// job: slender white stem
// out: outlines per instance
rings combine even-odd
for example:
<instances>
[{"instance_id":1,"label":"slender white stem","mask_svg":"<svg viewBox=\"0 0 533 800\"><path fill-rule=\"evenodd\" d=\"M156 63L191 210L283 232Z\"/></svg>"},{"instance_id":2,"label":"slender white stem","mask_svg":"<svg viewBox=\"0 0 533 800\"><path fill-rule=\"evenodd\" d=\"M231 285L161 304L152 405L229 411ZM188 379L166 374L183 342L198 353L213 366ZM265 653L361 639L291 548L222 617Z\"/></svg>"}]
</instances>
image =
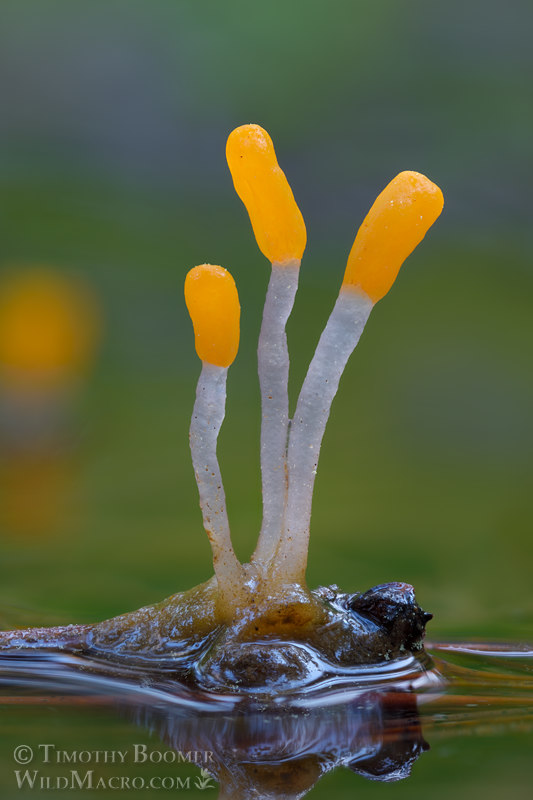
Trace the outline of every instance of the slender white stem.
<instances>
[{"instance_id":1,"label":"slender white stem","mask_svg":"<svg viewBox=\"0 0 533 800\"><path fill-rule=\"evenodd\" d=\"M263 506L263 521L258 543L251 561L267 563L273 556L283 528L283 521L287 492L287 474L286 461L289 418L288 388L289 360L285 327L293 307L298 281L300 261L282 265L274 262L266 298L258 347L258 358L262 408L261 441L261 463Z\"/></svg>"},{"instance_id":2,"label":"slender white stem","mask_svg":"<svg viewBox=\"0 0 533 800\"><path fill-rule=\"evenodd\" d=\"M220 367L203 361L201 374L198 383L189 437L193 466L198 487L204 527L212 547L214 568L220 590L225 598L238 593L245 579L243 569L235 554L231 541L223 486L216 453L217 439L225 414L227 367Z\"/></svg>"},{"instance_id":3,"label":"slender white stem","mask_svg":"<svg viewBox=\"0 0 533 800\"><path fill-rule=\"evenodd\" d=\"M373 306L371 299L365 294L349 287L342 287L334 308L320 339L299 396L294 417L291 424L288 451L288 492L284 531L275 557L274 572L288 581L303 581L306 567L313 488L317 469L320 448L331 406L348 359L358 342Z\"/></svg>"}]
</instances>

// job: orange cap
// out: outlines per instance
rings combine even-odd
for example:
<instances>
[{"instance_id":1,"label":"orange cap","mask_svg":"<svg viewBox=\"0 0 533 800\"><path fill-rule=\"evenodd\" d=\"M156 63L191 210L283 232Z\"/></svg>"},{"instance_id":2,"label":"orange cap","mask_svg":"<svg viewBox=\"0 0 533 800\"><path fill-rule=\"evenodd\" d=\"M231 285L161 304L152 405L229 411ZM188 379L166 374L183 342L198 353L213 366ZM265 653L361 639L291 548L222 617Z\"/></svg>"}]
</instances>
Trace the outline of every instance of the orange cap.
<instances>
[{"instance_id":1,"label":"orange cap","mask_svg":"<svg viewBox=\"0 0 533 800\"><path fill-rule=\"evenodd\" d=\"M284 173L279 167L271 138L263 128L253 123L236 128L228 137L226 155L236 191L248 211L256 240L261 252L273 263L284 263L301 260L306 244L306 230L304 221Z\"/></svg>"},{"instance_id":2,"label":"orange cap","mask_svg":"<svg viewBox=\"0 0 533 800\"><path fill-rule=\"evenodd\" d=\"M419 243L440 214L444 203L441 190L425 176L417 172L405 171L395 177L380 194L370 209L357 234L349 256L342 286L351 286L361 289L375 302L382 298L390 289L403 262Z\"/></svg>"},{"instance_id":3,"label":"orange cap","mask_svg":"<svg viewBox=\"0 0 533 800\"><path fill-rule=\"evenodd\" d=\"M239 341L240 306L237 289L233 278L229 272L220 266L204 264L190 270L185 279L185 301L194 326L196 352L201 360L220 367L228 367L234 360L238 351Z\"/></svg>"}]
</instances>

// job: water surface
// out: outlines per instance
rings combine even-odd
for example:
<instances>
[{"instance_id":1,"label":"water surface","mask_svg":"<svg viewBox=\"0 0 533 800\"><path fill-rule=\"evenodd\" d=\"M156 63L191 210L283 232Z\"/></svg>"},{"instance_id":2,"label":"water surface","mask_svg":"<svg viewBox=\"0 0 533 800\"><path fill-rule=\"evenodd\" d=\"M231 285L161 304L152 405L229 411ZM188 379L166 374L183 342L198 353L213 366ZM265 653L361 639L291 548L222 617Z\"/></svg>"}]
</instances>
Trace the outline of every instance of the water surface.
<instances>
[{"instance_id":1,"label":"water surface","mask_svg":"<svg viewBox=\"0 0 533 800\"><path fill-rule=\"evenodd\" d=\"M410 658L353 674L348 669L318 681L302 690L269 698L258 695L225 695L194 691L169 677L64 654L16 654L0 657L1 753L1 786L6 797L16 793L77 798L91 780L100 797L112 796L125 790L147 796L186 791L189 797L206 793L221 797L342 797L369 791L376 796L387 789L382 784L395 782L395 795L431 788L432 797L453 790L457 797L477 789L487 797L496 796L507 780L516 797L528 797L533 777L530 755L533 738L533 646L498 642L429 643L427 661ZM16 764L15 748L22 746L31 749L32 757L27 764Z\"/></svg>"}]
</instances>

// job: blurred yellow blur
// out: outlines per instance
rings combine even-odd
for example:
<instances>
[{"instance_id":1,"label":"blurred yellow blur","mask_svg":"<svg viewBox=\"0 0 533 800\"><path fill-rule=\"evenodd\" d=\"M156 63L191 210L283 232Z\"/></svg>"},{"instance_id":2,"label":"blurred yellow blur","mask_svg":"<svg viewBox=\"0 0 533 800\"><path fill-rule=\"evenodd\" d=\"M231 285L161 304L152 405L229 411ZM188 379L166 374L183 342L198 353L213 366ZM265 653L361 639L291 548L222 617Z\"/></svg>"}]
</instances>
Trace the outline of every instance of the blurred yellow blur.
<instances>
[{"instance_id":1,"label":"blurred yellow blur","mask_svg":"<svg viewBox=\"0 0 533 800\"><path fill-rule=\"evenodd\" d=\"M28 267L7 270L0 282L0 454L1 500L0 523L2 532L15 535L52 533L58 529L62 510L69 492L75 436L75 412L77 400L84 389L100 336L100 316L95 296L80 282L50 268Z\"/></svg>"},{"instance_id":2,"label":"blurred yellow blur","mask_svg":"<svg viewBox=\"0 0 533 800\"><path fill-rule=\"evenodd\" d=\"M74 377L85 372L91 364L100 329L100 320L94 296L80 282L45 267L10 271L0 282L0 372L3 382L9 383L23 381L45 384L54 384L68 382Z\"/></svg>"}]
</instances>

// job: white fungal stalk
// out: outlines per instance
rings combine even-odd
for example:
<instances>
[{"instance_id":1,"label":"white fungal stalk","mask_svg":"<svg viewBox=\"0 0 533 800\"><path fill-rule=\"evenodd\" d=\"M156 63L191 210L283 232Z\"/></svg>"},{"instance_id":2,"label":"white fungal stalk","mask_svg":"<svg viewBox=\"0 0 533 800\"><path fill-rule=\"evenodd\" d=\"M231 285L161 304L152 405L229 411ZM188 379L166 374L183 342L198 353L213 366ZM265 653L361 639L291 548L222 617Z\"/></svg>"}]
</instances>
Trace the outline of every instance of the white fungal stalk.
<instances>
[{"instance_id":1,"label":"white fungal stalk","mask_svg":"<svg viewBox=\"0 0 533 800\"><path fill-rule=\"evenodd\" d=\"M263 507L263 522L257 546L252 558L253 562L268 563L274 555L282 528L287 494L287 444L289 421L288 379L289 373L289 357L285 327L293 307L298 281L300 262L295 261L288 264L273 264L264 309L258 347L258 366L261 394L261 464Z\"/></svg>"},{"instance_id":2,"label":"white fungal stalk","mask_svg":"<svg viewBox=\"0 0 533 800\"><path fill-rule=\"evenodd\" d=\"M185 282L185 299L195 332L195 347L202 364L190 430L190 443L193 465L199 492L204 526L212 547L214 568L221 602L227 613L232 614L238 604L242 604L245 573L232 547L223 486L216 453L217 439L225 414L227 372L238 351L239 338L240 304L234 280L228 271L217 265L203 264L189 270Z\"/></svg>"},{"instance_id":3,"label":"white fungal stalk","mask_svg":"<svg viewBox=\"0 0 533 800\"><path fill-rule=\"evenodd\" d=\"M343 287L320 339L299 396L295 413L292 420L288 448L288 489L284 528L276 554L274 572L286 581L303 581L306 568L313 489L316 475L321 444L333 400L337 392L340 379L349 358L358 342L374 304L367 295L350 287Z\"/></svg>"},{"instance_id":4,"label":"white fungal stalk","mask_svg":"<svg viewBox=\"0 0 533 800\"><path fill-rule=\"evenodd\" d=\"M226 598L237 591L244 581L244 571L235 554L231 541L223 484L216 453L218 435L225 415L227 368L204 362L197 387L196 398L191 422L189 438L194 471L198 488L204 526L212 548L214 568L221 594Z\"/></svg>"}]
</instances>

